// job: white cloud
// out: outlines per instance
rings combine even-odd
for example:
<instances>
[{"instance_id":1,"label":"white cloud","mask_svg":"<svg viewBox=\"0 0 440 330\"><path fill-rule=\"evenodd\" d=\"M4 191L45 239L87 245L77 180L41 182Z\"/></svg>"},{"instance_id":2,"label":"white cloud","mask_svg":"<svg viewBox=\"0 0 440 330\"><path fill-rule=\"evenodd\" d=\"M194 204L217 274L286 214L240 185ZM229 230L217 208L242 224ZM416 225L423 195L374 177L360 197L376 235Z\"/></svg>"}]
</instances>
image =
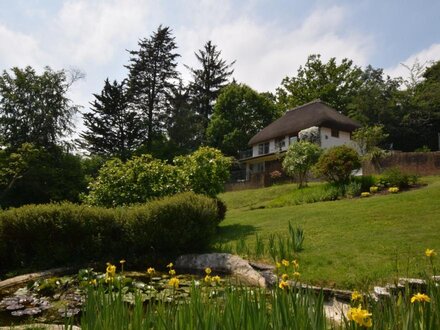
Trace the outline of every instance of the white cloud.
<instances>
[{"instance_id":1,"label":"white cloud","mask_svg":"<svg viewBox=\"0 0 440 330\"><path fill-rule=\"evenodd\" d=\"M23 67L29 65L36 67L45 66L41 62L45 55L40 48L37 40L30 36L19 32L10 30L4 25L0 24L0 64L3 69L8 69L14 66Z\"/></svg>"},{"instance_id":2,"label":"white cloud","mask_svg":"<svg viewBox=\"0 0 440 330\"><path fill-rule=\"evenodd\" d=\"M418 52L410 56L395 66L387 69L385 69L385 73L393 77L402 77L406 79L409 77L409 70L404 66L410 67L417 62L422 65L429 65L430 62L440 60L440 43L435 43L429 47Z\"/></svg>"},{"instance_id":3,"label":"white cloud","mask_svg":"<svg viewBox=\"0 0 440 330\"><path fill-rule=\"evenodd\" d=\"M237 60L234 77L239 81L244 82L257 89L263 91L268 90L273 91L280 85L282 78L296 74L297 67L305 63L308 55L316 53L322 54L324 61L333 56L339 59L346 57L352 59L359 65L365 65L372 50L373 41L371 37L354 32L349 33L345 32L344 19L348 12L342 7L334 6L326 9L317 10L307 17L301 25L296 28L286 28L278 22L270 22L260 23L244 14L233 19L228 19L224 12L218 13L223 20L212 20L210 24L181 28L176 31L178 42L182 44L182 61L192 66L197 65L193 52L201 47L208 40L212 40L222 50L223 58L230 60ZM225 12L229 11L229 7L226 6Z\"/></svg>"},{"instance_id":4,"label":"white cloud","mask_svg":"<svg viewBox=\"0 0 440 330\"><path fill-rule=\"evenodd\" d=\"M149 11L149 2L140 0L130 0L94 1L80 0L78 1L69 1L63 4L55 23L57 30L58 39L55 45L55 51L68 57L69 59L77 64L96 65L101 65L111 62L116 52L124 51L123 45L130 39L137 39L139 32L144 30L146 21Z\"/></svg>"}]
</instances>

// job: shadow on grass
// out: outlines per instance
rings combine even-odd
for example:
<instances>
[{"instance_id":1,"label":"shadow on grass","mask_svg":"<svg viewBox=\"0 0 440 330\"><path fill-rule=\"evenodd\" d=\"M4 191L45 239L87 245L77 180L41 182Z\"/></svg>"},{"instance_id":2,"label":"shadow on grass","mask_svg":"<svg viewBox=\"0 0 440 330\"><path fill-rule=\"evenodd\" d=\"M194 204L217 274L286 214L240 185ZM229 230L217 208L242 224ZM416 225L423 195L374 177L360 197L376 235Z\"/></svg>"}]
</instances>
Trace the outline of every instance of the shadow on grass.
<instances>
[{"instance_id":1,"label":"shadow on grass","mask_svg":"<svg viewBox=\"0 0 440 330\"><path fill-rule=\"evenodd\" d=\"M217 244L223 244L243 238L256 232L256 227L251 225L246 225L234 224L232 225L222 226L218 228L216 240L212 243Z\"/></svg>"}]
</instances>

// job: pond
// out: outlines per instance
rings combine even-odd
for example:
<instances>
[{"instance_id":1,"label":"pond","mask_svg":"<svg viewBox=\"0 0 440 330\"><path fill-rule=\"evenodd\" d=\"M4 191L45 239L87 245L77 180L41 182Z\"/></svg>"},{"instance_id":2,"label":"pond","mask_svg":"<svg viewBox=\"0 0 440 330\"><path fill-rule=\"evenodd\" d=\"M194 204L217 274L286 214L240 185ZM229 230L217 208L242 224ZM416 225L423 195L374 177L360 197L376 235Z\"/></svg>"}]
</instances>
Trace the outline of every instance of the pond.
<instances>
[{"instance_id":1,"label":"pond","mask_svg":"<svg viewBox=\"0 0 440 330\"><path fill-rule=\"evenodd\" d=\"M6 326L30 323L63 323L66 317L73 318L75 324L79 324L82 308L85 303L87 292L90 287L102 286L106 292L110 291L120 293L125 303L134 305L135 295L141 298L144 303L151 301L171 302L184 301L189 298L191 286L219 286L225 279L213 276L207 276L209 281L205 281L206 274L200 273L196 274L174 275L172 269L168 270L172 275L165 272L129 272L114 274L111 278L108 273L97 272L91 269L81 269L77 274L31 280L27 283L8 288L0 292L0 326ZM219 281L212 281L213 277Z\"/></svg>"}]
</instances>

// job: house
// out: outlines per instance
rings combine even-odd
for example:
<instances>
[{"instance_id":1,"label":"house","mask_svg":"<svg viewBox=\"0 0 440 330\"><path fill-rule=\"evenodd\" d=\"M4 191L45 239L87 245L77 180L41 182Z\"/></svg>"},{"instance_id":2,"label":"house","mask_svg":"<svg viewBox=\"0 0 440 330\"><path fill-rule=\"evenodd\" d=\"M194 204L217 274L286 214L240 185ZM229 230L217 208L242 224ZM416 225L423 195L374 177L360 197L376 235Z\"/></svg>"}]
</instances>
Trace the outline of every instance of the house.
<instances>
[{"instance_id":1,"label":"house","mask_svg":"<svg viewBox=\"0 0 440 330\"><path fill-rule=\"evenodd\" d=\"M281 171L280 154L285 153L289 145L298 141L298 133L303 130L312 127L317 127L319 144L322 148L326 148L351 143L351 133L362 125L335 110L320 100L316 100L288 111L281 117L263 129L249 140L250 149L241 154L240 164L245 165L246 171L246 179L249 180L253 174L270 173L276 170Z\"/></svg>"}]
</instances>

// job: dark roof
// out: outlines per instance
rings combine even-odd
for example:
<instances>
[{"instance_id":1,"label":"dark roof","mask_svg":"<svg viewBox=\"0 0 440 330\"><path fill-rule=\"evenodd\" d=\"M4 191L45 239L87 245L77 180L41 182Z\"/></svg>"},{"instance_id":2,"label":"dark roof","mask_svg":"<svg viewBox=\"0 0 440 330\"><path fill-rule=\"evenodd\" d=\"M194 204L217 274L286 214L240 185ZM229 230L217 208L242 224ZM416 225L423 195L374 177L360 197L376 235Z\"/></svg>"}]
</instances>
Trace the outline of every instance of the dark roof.
<instances>
[{"instance_id":1,"label":"dark roof","mask_svg":"<svg viewBox=\"0 0 440 330\"><path fill-rule=\"evenodd\" d=\"M296 135L299 131L313 126L334 128L343 131L351 132L360 127L360 124L335 110L320 100L317 100L292 109L286 112L283 116L271 123L250 139L248 144L251 145L279 137L282 137L288 135Z\"/></svg>"}]
</instances>

